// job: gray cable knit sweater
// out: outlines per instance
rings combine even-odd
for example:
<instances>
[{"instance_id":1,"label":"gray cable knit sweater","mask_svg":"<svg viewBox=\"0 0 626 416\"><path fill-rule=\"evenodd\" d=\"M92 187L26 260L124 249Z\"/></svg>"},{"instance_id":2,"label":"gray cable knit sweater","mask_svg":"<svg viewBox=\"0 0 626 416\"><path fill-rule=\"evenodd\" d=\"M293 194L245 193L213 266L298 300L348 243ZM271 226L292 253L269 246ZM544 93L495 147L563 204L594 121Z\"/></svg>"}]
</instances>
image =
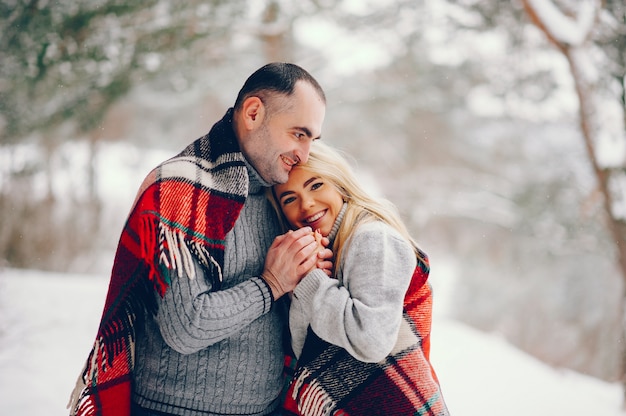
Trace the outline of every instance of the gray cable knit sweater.
<instances>
[{"instance_id":1,"label":"gray cable knit sweater","mask_svg":"<svg viewBox=\"0 0 626 416\"><path fill-rule=\"evenodd\" d=\"M379 220L359 225L345 247L342 258L334 280L318 269L309 272L295 288L289 314L289 322L294 353L300 357L309 326L323 340L346 349L356 359L366 362L379 362L390 353L396 342L401 323L404 298L417 262L413 248L396 230ZM332 240L343 218L343 209L329 236Z\"/></svg>"},{"instance_id":2,"label":"gray cable knit sweater","mask_svg":"<svg viewBox=\"0 0 626 416\"><path fill-rule=\"evenodd\" d=\"M284 354L282 344L284 317L279 307L272 307L272 298L268 286L259 276L262 272L266 253L280 229L274 214L264 194L262 178L248 165L250 180L249 194L239 218L226 239L222 290L213 291L200 266L196 261L197 275L195 279L171 277L172 282L163 299L158 298L159 308L156 319L148 318L136 340L136 365L134 373L133 401L144 408L177 415L267 415L279 405L277 398L281 390L283 361Z\"/></svg>"}]
</instances>

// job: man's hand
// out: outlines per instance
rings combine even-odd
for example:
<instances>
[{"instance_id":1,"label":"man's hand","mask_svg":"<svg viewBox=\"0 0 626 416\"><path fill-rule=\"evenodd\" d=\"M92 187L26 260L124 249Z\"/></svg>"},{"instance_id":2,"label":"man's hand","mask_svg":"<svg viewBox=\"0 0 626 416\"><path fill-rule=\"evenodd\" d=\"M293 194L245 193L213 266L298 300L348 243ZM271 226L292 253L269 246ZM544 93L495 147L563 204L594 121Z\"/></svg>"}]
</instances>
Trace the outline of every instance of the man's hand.
<instances>
[{"instance_id":1,"label":"man's hand","mask_svg":"<svg viewBox=\"0 0 626 416\"><path fill-rule=\"evenodd\" d=\"M272 291L273 298L276 300L286 293L292 291L300 280L315 266L320 259L318 255L317 243L310 227L304 227L295 231L289 231L285 234L276 237L268 251L265 262L264 270L261 276L268 284Z\"/></svg>"}]
</instances>

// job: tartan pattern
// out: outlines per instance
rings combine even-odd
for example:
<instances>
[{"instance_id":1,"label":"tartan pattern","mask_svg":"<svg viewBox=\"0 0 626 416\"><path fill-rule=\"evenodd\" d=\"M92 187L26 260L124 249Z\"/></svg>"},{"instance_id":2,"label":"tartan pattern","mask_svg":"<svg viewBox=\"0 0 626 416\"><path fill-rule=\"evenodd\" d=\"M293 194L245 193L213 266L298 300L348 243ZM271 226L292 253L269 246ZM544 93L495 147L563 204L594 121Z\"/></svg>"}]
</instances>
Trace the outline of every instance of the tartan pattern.
<instances>
[{"instance_id":1,"label":"tartan pattern","mask_svg":"<svg viewBox=\"0 0 626 416\"><path fill-rule=\"evenodd\" d=\"M428 281L429 267L427 257L423 255L424 261L419 259L404 300L403 319L397 341L391 353L380 363L369 363L358 361L344 349L322 340L309 328L302 354L298 362L296 372L288 389L283 407L286 415L319 416L363 416L386 415L448 416L449 412L444 401L436 374L429 361L432 306L432 291Z\"/></svg>"},{"instance_id":2,"label":"tartan pattern","mask_svg":"<svg viewBox=\"0 0 626 416\"><path fill-rule=\"evenodd\" d=\"M137 327L147 313L156 313L155 292L163 296L169 286L170 275L195 277L192 255L202 264L216 287L221 284L225 236L232 228L243 206L248 190L248 178L247 169L232 128L232 108L206 135L195 141L175 157L161 164L147 176L139 190L138 196L126 222L119 241L104 308L94 344L68 404L71 415L130 416L134 344Z\"/></svg>"}]
</instances>

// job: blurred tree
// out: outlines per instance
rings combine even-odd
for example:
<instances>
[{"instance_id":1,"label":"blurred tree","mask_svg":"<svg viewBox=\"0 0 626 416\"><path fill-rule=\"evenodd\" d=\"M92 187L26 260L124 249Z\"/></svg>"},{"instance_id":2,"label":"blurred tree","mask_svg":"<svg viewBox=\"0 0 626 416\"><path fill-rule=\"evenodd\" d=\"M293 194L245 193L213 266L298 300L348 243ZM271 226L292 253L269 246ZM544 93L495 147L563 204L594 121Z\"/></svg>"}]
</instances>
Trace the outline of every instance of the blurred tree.
<instances>
[{"instance_id":1,"label":"blurred tree","mask_svg":"<svg viewBox=\"0 0 626 416\"><path fill-rule=\"evenodd\" d=\"M0 244L1 256L15 267L68 268L68 259L91 247L98 224L101 205L96 187L95 161L98 141L107 137L100 125L111 105L129 92L134 85L176 70L182 73L199 63L216 62L228 54L232 39L231 24L246 12L246 2L221 0L180 2L160 0L122 2L114 0L76 1L0 0L0 140L0 147L34 142L27 165L16 163L4 168L9 177L0 190L0 204L3 216ZM80 189L71 189L64 202L57 201L52 185L59 172L60 147L65 141L87 137L90 160L85 164L88 190L84 199ZM45 172L47 187L42 190L36 184L41 171ZM21 193L31 193L30 197L16 197ZM59 239L60 235L73 237Z\"/></svg>"},{"instance_id":2,"label":"blurred tree","mask_svg":"<svg viewBox=\"0 0 626 416\"><path fill-rule=\"evenodd\" d=\"M611 129L602 118L600 108L610 105L611 94L607 94L601 85L602 79L597 74L598 70L589 70L589 64L593 65L598 69L606 58L597 56L594 47L593 31L600 21L603 3L599 0L588 0L575 3L564 1L537 2L536 0L524 0L524 5L531 19L543 32L554 46L567 58L574 81L579 103L579 121L586 148L604 203L605 218L614 242L623 279L626 284L626 220L623 190L626 183L626 156L625 150L626 135L624 131L624 81L625 77L624 56L625 17L623 4L619 6L612 2L610 11L618 14L605 16L614 30L604 34L604 40L611 37L615 42L604 43L604 48L609 51L610 74L618 80L620 90L622 112L618 130ZM624 396L626 400L626 339L623 327L621 339L623 354L621 376L624 388ZM626 317L626 293L623 293L619 316ZM613 154L610 160L603 153L603 146L608 147Z\"/></svg>"},{"instance_id":3,"label":"blurred tree","mask_svg":"<svg viewBox=\"0 0 626 416\"><path fill-rule=\"evenodd\" d=\"M3 143L21 138L34 131L51 129L70 119L75 123L79 133L88 132L99 124L112 102L127 93L133 84L178 65L189 64L188 56L197 53L210 54L204 58L219 57L226 53L227 41L222 47L216 46L228 35L230 22L243 13L244 2L214 0L210 2L192 1L183 3L164 0L122 2L114 0L86 1L15 1L1 0L0 5L0 59L3 63L0 75L0 113L3 119L0 134Z\"/></svg>"},{"instance_id":4,"label":"blurred tree","mask_svg":"<svg viewBox=\"0 0 626 416\"><path fill-rule=\"evenodd\" d=\"M616 86L621 92L621 99L624 115L624 124L626 124L626 4L621 0L603 0L604 7L601 11L594 29L593 38L594 42L604 51L608 58L607 72L614 80L611 85Z\"/></svg>"}]
</instances>

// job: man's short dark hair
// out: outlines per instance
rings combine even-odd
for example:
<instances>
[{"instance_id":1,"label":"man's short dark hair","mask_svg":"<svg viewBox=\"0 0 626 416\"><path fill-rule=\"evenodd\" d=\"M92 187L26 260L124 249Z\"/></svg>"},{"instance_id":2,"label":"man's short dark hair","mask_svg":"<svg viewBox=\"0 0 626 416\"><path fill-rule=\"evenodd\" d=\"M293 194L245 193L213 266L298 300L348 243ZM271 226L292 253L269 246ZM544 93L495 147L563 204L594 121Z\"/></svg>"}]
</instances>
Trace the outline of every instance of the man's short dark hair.
<instances>
[{"instance_id":1,"label":"man's short dark hair","mask_svg":"<svg viewBox=\"0 0 626 416\"><path fill-rule=\"evenodd\" d=\"M293 94L295 85L298 81L304 81L313 86L318 93L323 102L326 103L326 98L323 90L317 81L305 70L297 65L290 63L275 62L267 64L260 68L250 75L239 92L234 106L235 110L239 109L247 98L253 96L258 96L266 105L270 104L267 101L271 93L281 94L288 96Z\"/></svg>"}]
</instances>

